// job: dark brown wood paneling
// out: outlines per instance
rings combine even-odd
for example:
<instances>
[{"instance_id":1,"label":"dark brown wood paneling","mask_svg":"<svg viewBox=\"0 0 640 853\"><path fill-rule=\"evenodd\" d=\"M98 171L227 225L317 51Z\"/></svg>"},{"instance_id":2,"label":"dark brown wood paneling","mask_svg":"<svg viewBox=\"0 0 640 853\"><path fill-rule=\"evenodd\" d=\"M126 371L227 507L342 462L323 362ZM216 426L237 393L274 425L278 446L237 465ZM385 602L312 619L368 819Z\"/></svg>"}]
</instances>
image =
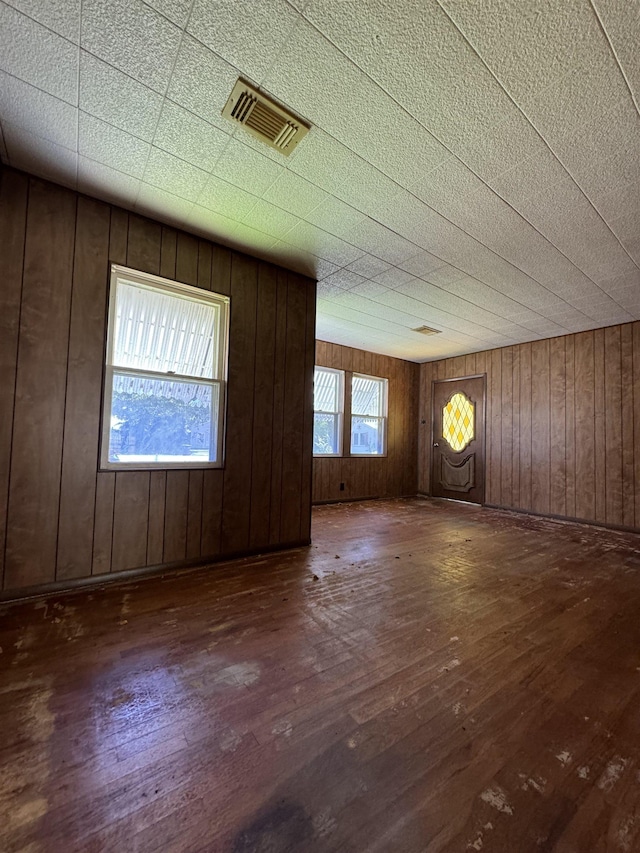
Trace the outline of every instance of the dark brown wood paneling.
<instances>
[{"instance_id":1,"label":"dark brown wood paneling","mask_svg":"<svg viewBox=\"0 0 640 853\"><path fill-rule=\"evenodd\" d=\"M71 309L61 484L56 579L63 580L85 576L92 561L96 482L101 416L101 389L104 353L104 331L106 320L110 211L107 205L80 196L78 201Z\"/></svg>"},{"instance_id":2,"label":"dark brown wood paneling","mask_svg":"<svg viewBox=\"0 0 640 853\"><path fill-rule=\"evenodd\" d=\"M284 271L278 271L277 287L276 336L275 348L272 444L270 518L270 546L281 540L280 531L281 509L282 473L285 387L286 339L288 300L288 277Z\"/></svg>"},{"instance_id":3,"label":"dark brown wood paneling","mask_svg":"<svg viewBox=\"0 0 640 853\"><path fill-rule=\"evenodd\" d=\"M0 283L0 392L0 586L3 582L4 570L6 530L10 473L19 329L28 192L28 177L3 169L0 176Z\"/></svg>"},{"instance_id":4,"label":"dark brown wood paneling","mask_svg":"<svg viewBox=\"0 0 640 853\"><path fill-rule=\"evenodd\" d=\"M234 551L281 544L283 530L289 542L308 537L310 518L309 487L310 395L315 297L313 282L237 253L232 283L230 250L9 170L3 170L0 189L0 232L3 237L0 356L4 379L0 392L0 552L4 556L5 521L9 517L5 589L14 589L190 559L217 558ZM109 261L231 295L233 323L229 359L231 365L226 430L228 445L224 469L98 472L98 456ZM260 266L262 283L258 305L257 271ZM288 485L283 493L283 466Z\"/></svg>"},{"instance_id":5,"label":"dark brown wood paneling","mask_svg":"<svg viewBox=\"0 0 640 853\"><path fill-rule=\"evenodd\" d=\"M550 339L549 347L550 407L550 497L549 510L552 514L561 515L566 515L566 420L565 416L566 400L566 382L565 337Z\"/></svg>"},{"instance_id":6,"label":"dark brown wood paneling","mask_svg":"<svg viewBox=\"0 0 640 853\"><path fill-rule=\"evenodd\" d=\"M634 433L640 430L640 421L634 428L633 371L633 327L630 323L620 327L621 339L621 385L620 389L621 399L622 436L622 525L632 527L635 523L635 503L636 499L634 480Z\"/></svg>"},{"instance_id":7,"label":"dark brown wood paneling","mask_svg":"<svg viewBox=\"0 0 640 853\"><path fill-rule=\"evenodd\" d=\"M253 387L255 372L256 313L257 309L257 264L242 255L234 253L232 257L231 278L231 310L230 337L234 341L229 360L228 423L235 425L232 429L227 428L226 461L224 480L222 546L223 552L245 551L249 547L252 447L254 411L253 393L248 393Z\"/></svg>"},{"instance_id":8,"label":"dark brown wood paneling","mask_svg":"<svg viewBox=\"0 0 640 853\"><path fill-rule=\"evenodd\" d=\"M101 472L97 474L95 509L95 524L93 534L93 554L91 574L100 575L109 573L111 569L115 496L115 472Z\"/></svg>"},{"instance_id":9,"label":"dark brown wood paneling","mask_svg":"<svg viewBox=\"0 0 640 853\"><path fill-rule=\"evenodd\" d=\"M69 191L32 179L30 185L24 254L24 269L21 307L6 547L5 584L7 588L52 582L55 578L59 502L72 276L77 196Z\"/></svg>"},{"instance_id":10,"label":"dark brown wood paneling","mask_svg":"<svg viewBox=\"0 0 640 853\"><path fill-rule=\"evenodd\" d=\"M251 493L250 506L250 547L255 549L269 544L269 524L271 500L271 468L272 460L274 377L276 316L277 308L277 271L272 267L261 263L258 273L256 347L262 356L255 363L253 399L253 432L250 450L252 457Z\"/></svg>"},{"instance_id":11,"label":"dark brown wood paneling","mask_svg":"<svg viewBox=\"0 0 640 853\"><path fill-rule=\"evenodd\" d=\"M575 468L576 490L576 518L596 519L595 484L595 429L594 418L595 414L594 403L594 332L583 332L574 337L575 355L575 370L574 377L575 399Z\"/></svg>"},{"instance_id":12,"label":"dark brown wood paneling","mask_svg":"<svg viewBox=\"0 0 640 853\"><path fill-rule=\"evenodd\" d=\"M500 505L628 527L639 527L640 505L640 375L640 323L603 328L503 349L499 366L502 372L501 381L496 380L496 352L476 353L475 363L476 372L488 371L487 446L491 449L500 438L501 458L488 450L493 464L490 477L501 477ZM463 368L460 362L449 359L421 366L421 418L427 413L425 386L426 376L450 376ZM510 455L505 435L511 423L512 451ZM497 504L495 482L489 492Z\"/></svg>"},{"instance_id":13,"label":"dark brown wood paneling","mask_svg":"<svg viewBox=\"0 0 640 853\"><path fill-rule=\"evenodd\" d=\"M113 537L111 557L111 571L115 572L142 567L147 564L148 514L149 510L149 473L141 471L133 472L116 472L113 524Z\"/></svg>"},{"instance_id":14,"label":"dark brown wood paneling","mask_svg":"<svg viewBox=\"0 0 640 853\"><path fill-rule=\"evenodd\" d=\"M283 430L283 444L281 504L281 519L280 526L282 540L286 542L299 541L301 514L300 498L302 483L302 467L304 463L303 446L303 423L296 421L297 413L304 411L305 389L306 314L307 308L307 280L293 273L289 273L289 299L287 321L287 344L285 364L285 400Z\"/></svg>"},{"instance_id":15,"label":"dark brown wood paneling","mask_svg":"<svg viewBox=\"0 0 640 853\"><path fill-rule=\"evenodd\" d=\"M388 379L388 425L386 457L324 458L315 456L313 466L313 502L416 494L417 490L428 491L430 456L428 445L430 441L430 423L419 424L418 412L430 405L431 385L421 373L420 365L386 356L322 341L316 341L316 365L366 374ZM348 434L350 394L347 386L345 392L345 423ZM345 483L344 491L339 490L341 481ZM345 441L345 451L350 449Z\"/></svg>"}]
</instances>

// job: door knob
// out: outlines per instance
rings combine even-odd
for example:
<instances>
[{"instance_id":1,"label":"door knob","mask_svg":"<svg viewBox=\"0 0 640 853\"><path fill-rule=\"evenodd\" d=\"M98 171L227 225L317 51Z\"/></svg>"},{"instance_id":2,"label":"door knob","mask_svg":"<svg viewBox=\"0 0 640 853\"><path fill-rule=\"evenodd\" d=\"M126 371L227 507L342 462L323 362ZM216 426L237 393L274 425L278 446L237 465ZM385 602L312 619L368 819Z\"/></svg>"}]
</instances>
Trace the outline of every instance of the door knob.
<instances>
[{"instance_id":1,"label":"door knob","mask_svg":"<svg viewBox=\"0 0 640 853\"><path fill-rule=\"evenodd\" d=\"M433 445L433 447L439 447L439 443L437 442L436 441Z\"/></svg>"}]
</instances>

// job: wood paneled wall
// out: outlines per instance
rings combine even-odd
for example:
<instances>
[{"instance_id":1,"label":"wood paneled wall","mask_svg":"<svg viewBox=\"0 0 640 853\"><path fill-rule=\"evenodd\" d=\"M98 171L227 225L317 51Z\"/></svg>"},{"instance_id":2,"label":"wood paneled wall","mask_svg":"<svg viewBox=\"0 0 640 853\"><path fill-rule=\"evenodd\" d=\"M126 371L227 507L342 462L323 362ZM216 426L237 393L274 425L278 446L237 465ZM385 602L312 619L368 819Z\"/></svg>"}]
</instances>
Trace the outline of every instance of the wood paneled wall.
<instances>
[{"instance_id":1,"label":"wood paneled wall","mask_svg":"<svg viewBox=\"0 0 640 853\"><path fill-rule=\"evenodd\" d=\"M316 343L316 365L352 371L388 379L388 428L386 457L331 458L313 457L313 502L348 500L369 497L385 497L416 494L417 485L417 441L418 393L420 366L415 363L322 341ZM339 490L341 481L345 484L344 491Z\"/></svg>"},{"instance_id":2,"label":"wood paneled wall","mask_svg":"<svg viewBox=\"0 0 640 853\"><path fill-rule=\"evenodd\" d=\"M310 536L312 404L316 286L312 280L7 168L0 177L0 577L5 591L165 564L218 559L226 555L309 541ZM111 261L231 296L228 404L225 469L122 472L98 472L98 454L109 265Z\"/></svg>"},{"instance_id":3,"label":"wood paneled wall","mask_svg":"<svg viewBox=\"0 0 640 853\"><path fill-rule=\"evenodd\" d=\"M430 493L430 424L432 380L487 372L486 458L486 500L489 504L640 529L640 323L636 322L459 357L421 365L420 400L421 423L419 437L419 491Z\"/></svg>"}]
</instances>

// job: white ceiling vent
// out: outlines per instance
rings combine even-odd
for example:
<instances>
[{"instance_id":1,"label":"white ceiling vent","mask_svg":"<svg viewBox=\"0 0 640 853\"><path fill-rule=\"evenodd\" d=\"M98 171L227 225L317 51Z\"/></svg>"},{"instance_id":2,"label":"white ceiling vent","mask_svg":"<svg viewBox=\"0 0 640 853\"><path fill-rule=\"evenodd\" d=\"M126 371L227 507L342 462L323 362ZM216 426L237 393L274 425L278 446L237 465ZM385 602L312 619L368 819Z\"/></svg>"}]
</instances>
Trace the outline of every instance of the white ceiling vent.
<instances>
[{"instance_id":1,"label":"white ceiling vent","mask_svg":"<svg viewBox=\"0 0 640 853\"><path fill-rule=\"evenodd\" d=\"M286 156L290 155L300 141L309 132L309 126L293 114L275 103L241 79L238 79L221 115L232 121L242 124L247 131L268 145L278 150Z\"/></svg>"},{"instance_id":2,"label":"white ceiling vent","mask_svg":"<svg viewBox=\"0 0 640 853\"><path fill-rule=\"evenodd\" d=\"M434 329L425 325L423 325L411 330L425 335L431 335L440 334L441 330Z\"/></svg>"}]
</instances>

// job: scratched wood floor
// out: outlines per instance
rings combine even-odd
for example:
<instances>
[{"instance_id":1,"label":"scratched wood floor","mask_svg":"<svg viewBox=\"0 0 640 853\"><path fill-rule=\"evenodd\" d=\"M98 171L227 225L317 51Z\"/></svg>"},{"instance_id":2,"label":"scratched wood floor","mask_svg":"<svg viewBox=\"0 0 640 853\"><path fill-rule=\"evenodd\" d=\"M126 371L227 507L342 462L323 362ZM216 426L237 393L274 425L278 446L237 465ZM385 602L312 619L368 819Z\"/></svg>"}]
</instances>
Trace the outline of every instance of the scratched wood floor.
<instances>
[{"instance_id":1,"label":"scratched wood floor","mask_svg":"<svg viewBox=\"0 0 640 853\"><path fill-rule=\"evenodd\" d=\"M446 503L415 499L320 507L314 510L314 545L307 549L10 606L0 610L0 851L57 851L196 851L245 853L394 851L475 851L640 852L640 537Z\"/></svg>"}]
</instances>

